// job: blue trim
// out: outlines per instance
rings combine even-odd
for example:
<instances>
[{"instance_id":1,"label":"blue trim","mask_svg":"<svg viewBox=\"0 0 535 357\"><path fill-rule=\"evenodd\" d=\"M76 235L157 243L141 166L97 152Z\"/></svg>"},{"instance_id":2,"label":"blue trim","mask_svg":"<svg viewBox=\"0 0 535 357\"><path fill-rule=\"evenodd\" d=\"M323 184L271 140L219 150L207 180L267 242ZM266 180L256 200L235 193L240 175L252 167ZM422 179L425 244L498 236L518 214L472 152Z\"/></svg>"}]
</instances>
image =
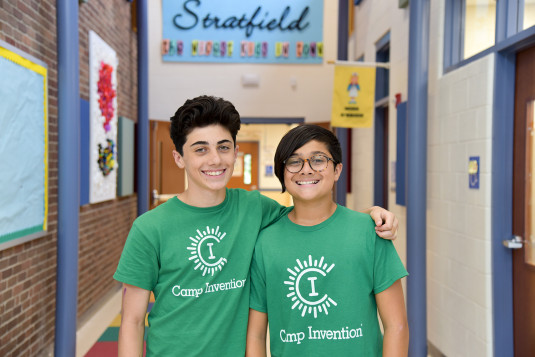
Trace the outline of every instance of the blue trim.
<instances>
[{"instance_id":1,"label":"blue trim","mask_svg":"<svg viewBox=\"0 0 535 357\"><path fill-rule=\"evenodd\" d=\"M475 61L488 55L495 52L495 47L493 46L483 51L478 53L473 56L463 60L459 61L456 63L444 69L444 74L448 73L458 68L465 66L470 63Z\"/></svg>"},{"instance_id":2,"label":"blue trim","mask_svg":"<svg viewBox=\"0 0 535 357\"><path fill-rule=\"evenodd\" d=\"M137 157L136 163L137 191L138 198L137 205L137 212L139 216L149 209L149 175L150 171L149 164L149 127L148 104L148 90L149 86L148 79L148 31L147 8L147 0L138 0L137 2L138 64L138 109L136 153Z\"/></svg>"},{"instance_id":3,"label":"blue trim","mask_svg":"<svg viewBox=\"0 0 535 357\"><path fill-rule=\"evenodd\" d=\"M509 53L513 51L518 51L531 46L535 43L535 26L533 26L516 34L501 42L495 46L495 51L506 51Z\"/></svg>"},{"instance_id":4,"label":"blue trim","mask_svg":"<svg viewBox=\"0 0 535 357\"><path fill-rule=\"evenodd\" d=\"M375 102L380 100L389 96L389 68L376 67L376 72L375 100ZM389 32L387 37L386 35L380 40L382 44L380 48L377 49L376 54L376 62L381 62L388 63L390 60L390 51L389 42L384 42L383 39L386 38L390 39Z\"/></svg>"},{"instance_id":5,"label":"blue trim","mask_svg":"<svg viewBox=\"0 0 535 357\"><path fill-rule=\"evenodd\" d=\"M342 172L336 186L335 198L337 203L345 207L346 203L348 176L347 168L349 168L348 161L349 156L347 151L348 143L348 129L342 128L336 128L336 133L342 149L342 163L345 168ZM337 59L340 60L348 60L348 34L349 28L347 12L349 4L348 0L338 0L338 36Z\"/></svg>"},{"instance_id":6,"label":"blue trim","mask_svg":"<svg viewBox=\"0 0 535 357\"><path fill-rule=\"evenodd\" d=\"M427 118L429 47L429 0L410 0L409 34L408 109L408 149L407 154L408 164L407 197L407 268L410 274L407 280L407 310L410 329L409 355L415 357L427 357L427 326L426 313L427 309L426 292L426 233L427 165Z\"/></svg>"},{"instance_id":7,"label":"blue trim","mask_svg":"<svg viewBox=\"0 0 535 357\"><path fill-rule=\"evenodd\" d=\"M375 108L374 129L374 185L373 183L374 200L373 204L376 206L385 207L385 198L383 194L384 190L383 183L383 179L385 174L384 169L384 142L385 120L384 113L385 107Z\"/></svg>"},{"instance_id":8,"label":"blue trim","mask_svg":"<svg viewBox=\"0 0 535 357\"><path fill-rule=\"evenodd\" d=\"M375 43L376 51L378 52L383 50L385 46L389 46L390 42L390 31L389 31L381 38Z\"/></svg>"},{"instance_id":9,"label":"blue trim","mask_svg":"<svg viewBox=\"0 0 535 357\"><path fill-rule=\"evenodd\" d=\"M443 66L445 68L449 68L454 61L452 56L453 32L454 27L453 24L454 19L453 6L453 0L446 0L445 3L444 28L444 37Z\"/></svg>"},{"instance_id":10,"label":"blue trim","mask_svg":"<svg viewBox=\"0 0 535 357\"><path fill-rule=\"evenodd\" d=\"M77 305L78 281L79 204L80 198L80 139L79 53L78 22L78 2L69 0L58 0L56 4L57 8L58 77L58 219L57 242L57 267L55 341L54 348L56 357L70 357L76 354Z\"/></svg>"},{"instance_id":11,"label":"blue trim","mask_svg":"<svg viewBox=\"0 0 535 357\"><path fill-rule=\"evenodd\" d=\"M495 34L495 44L505 39L510 35L517 31L511 32L508 28L508 24L511 25L512 19L516 23L512 17L510 18L512 14L507 12L510 7L509 1L497 1L496 4Z\"/></svg>"},{"instance_id":12,"label":"blue trim","mask_svg":"<svg viewBox=\"0 0 535 357\"><path fill-rule=\"evenodd\" d=\"M491 192L491 233L492 237L491 248L492 259L491 263L493 275L492 280L492 297L494 356L514 356L513 317L513 279L512 252L502 245L502 240L512 236L513 166L513 136L514 120L508 119L514 117L515 68L516 54L497 53L495 62L493 120L492 163ZM496 73L500 73L499 78Z\"/></svg>"},{"instance_id":13,"label":"blue trim","mask_svg":"<svg viewBox=\"0 0 535 357\"><path fill-rule=\"evenodd\" d=\"M514 13L517 17L517 21L513 22L517 24L516 31L514 32L521 31L523 27L525 8L525 1L523 0L518 0L518 2L512 1L510 4L509 11Z\"/></svg>"},{"instance_id":14,"label":"blue trim","mask_svg":"<svg viewBox=\"0 0 535 357\"><path fill-rule=\"evenodd\" d=\"M303 117L299 117L291 118L292 117L284 118L277 118L257 117L241 117L241 123L244 124L300 124L305 122L305 119Z\"/></svg>"},{"instance_id":15,"label":"blue trim","mask_svg":"<svg viewBox=\"0 0 535 357\"><path fill-rule=\"evenodd\" d=\"M89 101L80 98L80 124L81 128L80 133L80 146L81 150L80 157L80 205L84 205L89 204L89 187L90 155L89 151L90 143L90 114Z\"/></svg>"},{"instance_id":16,"label":"blue trim","mask_svg":"<svg viewBox=\"0 0 535 357\"><path fill-rule=\"evenodd\" d=\"M396 115L397 125L396 154L396 204L404 206L406 205L406 163L407 137L406 139L407 131L407 102L403 102L397 105L397 111Z\"/></svg>"}]
</instances>

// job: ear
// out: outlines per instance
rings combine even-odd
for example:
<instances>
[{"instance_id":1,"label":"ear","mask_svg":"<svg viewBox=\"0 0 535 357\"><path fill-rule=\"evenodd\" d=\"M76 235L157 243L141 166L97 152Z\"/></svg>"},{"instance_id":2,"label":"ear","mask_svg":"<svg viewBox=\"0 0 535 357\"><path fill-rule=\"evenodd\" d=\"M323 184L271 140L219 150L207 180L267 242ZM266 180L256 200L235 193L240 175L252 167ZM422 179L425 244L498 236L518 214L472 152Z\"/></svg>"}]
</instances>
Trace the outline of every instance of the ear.
<instances>
[{"instance_id":1,"label":"ear","mask_svg":"<svg viewBox=\"0 0 535 357\"><path fill-rule=\"evenodd\" d=\"M343 165L344 164L340 163L336 165L334 175L335 175L334 180L336 183L339 179L343 168Z\"/></svg>"},{"instance_id":2,"label":"ear","mask_svg":"<svg viewBox=\"0 0 535 357\"><path fill-rule=\"evenodd\" d=\"M186 166L185 165L183 157L178 151L174 150L172 152L174 160L178 167L182 169Z\"/></svg>"}]
</instances>

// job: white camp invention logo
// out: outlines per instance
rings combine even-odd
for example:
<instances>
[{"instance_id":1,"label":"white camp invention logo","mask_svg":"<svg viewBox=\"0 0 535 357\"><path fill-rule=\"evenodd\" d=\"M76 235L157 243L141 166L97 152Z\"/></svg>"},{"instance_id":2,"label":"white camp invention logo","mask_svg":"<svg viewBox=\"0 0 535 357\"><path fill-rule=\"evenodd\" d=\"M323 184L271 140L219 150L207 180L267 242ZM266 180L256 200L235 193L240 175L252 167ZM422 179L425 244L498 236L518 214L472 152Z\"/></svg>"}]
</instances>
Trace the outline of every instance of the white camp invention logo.
<instances>
[{"instance_id":1,"label":"white camp invention logo","mask_svg":"<svg viewBox=\"0 0 535 357\"><path fill-rule=\"evenodd\" d=\"M307 314L313 313L316 319L318 312L328 314L328 309L332 306L337 306L337 303L327 295L318 290L322 279L334 268L335 264L328 265L327 263L324 263L324 256L319 260L313 260L310 254L307 261L297 259L297 266L293 266L293 270L289 268L286 270L290 273L289 280L283 283L289 286L289 292L286 296L293 301L292 309L296 308L301 311L302 318Z\"/></svg>"},{"instance_id":2,"label":"white camp invention logo","mask_svg":"<svg viewBox=\"0 0 535 357\"><path fill-rule=\"evenodd\" d=\"M208 274L213 276L217 271L221 271L223 267L227 262L227 259L218 255L218 251L217 247L227 233L219 232L219 226L214 229L207 226L205 231L197 230L197 236L188 238L192 241L191 245L187 248L192 256L188 259L194 261L195 266L194 270L201 269L203 277Z\"/></svg>"}]
</instances>

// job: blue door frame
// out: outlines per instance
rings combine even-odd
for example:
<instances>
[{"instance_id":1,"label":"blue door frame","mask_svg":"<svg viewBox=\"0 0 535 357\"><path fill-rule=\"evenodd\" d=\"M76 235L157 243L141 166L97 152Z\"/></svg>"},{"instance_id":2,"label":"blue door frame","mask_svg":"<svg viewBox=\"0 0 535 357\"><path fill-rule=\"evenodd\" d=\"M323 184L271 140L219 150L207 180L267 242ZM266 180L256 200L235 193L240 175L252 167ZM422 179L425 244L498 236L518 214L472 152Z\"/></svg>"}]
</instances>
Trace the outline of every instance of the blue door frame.
<instances>
[{"instance_id":1,"label":"blue door frame","mask_svg":"<svg viewBox=\"0 0 535 357\"><path fill-rule=\"evenodd\" d=\"M492 268L493 328L494 356L514 356L513 317L513 276L512 251L502 246L502 240L511 238L513 230L512 222L513 206L513 171L514 113L516 54L520 51L535 45L535 28L531 28L499 43L495 48L495 67L493 105L492 173L491 202Z\"/></svg>"}]
</instances>

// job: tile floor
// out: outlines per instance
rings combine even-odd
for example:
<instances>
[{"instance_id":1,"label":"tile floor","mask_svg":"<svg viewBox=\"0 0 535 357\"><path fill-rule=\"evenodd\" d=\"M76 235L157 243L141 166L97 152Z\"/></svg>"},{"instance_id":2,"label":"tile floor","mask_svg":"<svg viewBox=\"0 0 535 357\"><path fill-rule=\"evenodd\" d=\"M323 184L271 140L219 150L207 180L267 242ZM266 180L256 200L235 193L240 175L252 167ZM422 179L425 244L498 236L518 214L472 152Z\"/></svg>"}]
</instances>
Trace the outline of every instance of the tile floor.
<instances>
[{"instance_id":1,"label":"tile floor","mask_svg":"<svg viewBox=\"0 0 535 357\"><path fill-rule=\"evenodd\" d=\"M85 355L85 357L116 357L118 354L118 336L121 319L121 314L118 314L99 338L98 340ZM148 322L147 317L154 303L154 298L151 293L151 298L148 306L145 321L145 331L144 342L147 336L148 330ZM144 347L145 349L145 342Z\"/></svg>"}]
</instances>

